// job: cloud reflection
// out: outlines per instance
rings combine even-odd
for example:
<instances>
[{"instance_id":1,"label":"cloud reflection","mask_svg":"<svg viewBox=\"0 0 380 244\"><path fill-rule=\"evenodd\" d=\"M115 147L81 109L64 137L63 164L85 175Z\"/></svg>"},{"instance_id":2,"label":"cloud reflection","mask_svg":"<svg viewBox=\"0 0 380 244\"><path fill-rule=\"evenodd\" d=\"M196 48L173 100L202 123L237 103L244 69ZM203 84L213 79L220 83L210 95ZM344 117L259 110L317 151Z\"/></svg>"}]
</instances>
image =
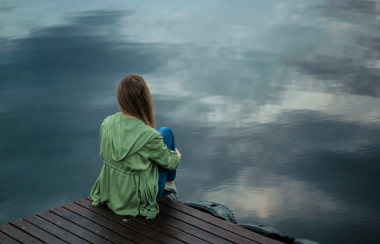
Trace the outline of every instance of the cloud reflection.
<instances>
[{"instance_id":1,"label":"cloud reflection","mask_svg":"<svg viewBox=\"0 0 380 244\"><path fill-rule=\"evenodd\" d=\"M125 37L115 34L120 27L120 19L133 13L131 12L101 10L74 14L71 18L70 24L56 26L34 30L30 36L16 39L2 38L3 47L0 68L0 105L1 134L0 143L2 149L0 154L3 175L0 179L1 210L2 222L31 214L27 207L20 211L9 211L9 207L16 202L27 202L37 212L60 205L62 199L61 192L70 192L70 201L84 196L79 190L78 185L84 186L81 191L88 192L93 181L88 178L88 173L94 178L98 173L100 162L98 155L98 131L101 121L108 115L117 111L116 99L112 105L94 107L93 101L104 99L105 95L115 94L117 84L122 77L130 73L144 73L151 72L164 65L178 54L175 47L159 44L138 43L130 41ZM70 175L71 183L67 184L67 175ZM40 204L42 194L45 204Z\"/></svg>"},{"instance_id":2,"label":"cloud reflection","mask_svg":"<svg viewBox=\"0 0 380 244\"><path fill-rule=\"evenodd\" d=\"M346 220L353 224L344 225L355 229L356 221L360 219L370 222L378 222L378 217L372 214L378 211L378 196L371 194L380 190L380 184L378 176L380 168L376 165L380 154L379 127L377 122L371 124L341 120L337 117L316 111L296 110L282 113L277 120L263 124L251 123L249 127L222 127L206 126L202 123L189 125L181 124L173 128L179 138L178 147L183 148L185 157L181 162L177 185L181 191L179 196L181 200L204 200L215 201L225 205L233 211L239 222L249 221L272 224L283 229L289 234L295 235L297 231L294 225L291 229L287 223L296 223L310 227L303 230L303 236L307 232L309 238L328 242L327 234L323 237L313 232L313 228L328 223L330 229L339 229ZM368 228L371 237L376 231ZM162 123L166 120L161 118Z\"/></svg>"},{"instance_id":3,"label":"cloud reflection","mask_svg":"<svg viewBox=\"0 0 380 244\"><path fill-rule=\"evenodd\" d=\"M372 15L376 15L380 14L379 6L379 2L378 1L368 0L347 0L343 1L339 0L329 0L326 4L322 5L318 5L317 8L322 10L325 15L330 16L336 16L341 17L343 16L348 17L352 17L353 15L358 13Z\"/></svg>"},{"instance_id":4,"label":"cloud reflection","mask_svg":"<svg viewBox=\"0 0 380 244\"><path fill-rule=\"evenodd\" d=\"M185 9L182 4L168 6L152 2L141 7L139 14L129 10L100 10L71 14L58 25L31 30L31 35L11 39L12 28L0 41L0 120L1 171L5 172L0 180L0 216L10 220L45 210L82 197L87 194L99 172L101 161L98 155L98 132L101 121L107 116L117 111L115 93L118 82L128 73L139 73L146 79L152 92L159 125L171 127L176 135L176 143L183 155L177 181L180 200L206 200L217 201L230 207L241 221L256 219L290 230L288 234L295 233L327 243L332 240L348 243L352 237L345 235L333 238L336 233L345 233L347 226L351 232L360 229L358 236L365 237L363 229L370 234L377 217L379 199L373 192L379 192L379 124L380 118L378 36L372 31L378 27L376 9L371 10L374 1L329 1L311 6L295 1L255 1L210 5L206 8L199 8L198 3L188 2ZM29 207L18 208L27 201ZM356 21L359 14L364 21Z\"/></svg>"},{"instance_id":5,"label":"cloud reflection","mask_svg":"<svg viewBox=\"0 0 380 244\"><path fill-rule=\"evenodd\" d=\"M328 81L332 87L331 81L335 81L335 84L343 86L342 90L348 93L375 97L379 97L380 93L380 68L368 68L364 66L356 64L356 61L351 58L339 58L332 56L324 56L316 55L309 60L286 61L291 65L295 66L301 74L311 75L319 80Z\"/></svg>"}]
</instances>

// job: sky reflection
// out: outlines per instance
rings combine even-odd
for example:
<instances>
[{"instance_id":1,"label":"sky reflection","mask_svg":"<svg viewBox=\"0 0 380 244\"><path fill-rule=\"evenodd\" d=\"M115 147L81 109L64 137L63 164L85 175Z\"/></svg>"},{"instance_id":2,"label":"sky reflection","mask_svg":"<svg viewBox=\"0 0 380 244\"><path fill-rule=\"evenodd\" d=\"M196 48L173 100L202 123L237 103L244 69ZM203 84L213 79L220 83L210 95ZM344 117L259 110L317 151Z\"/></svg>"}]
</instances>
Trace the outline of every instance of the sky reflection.
<instances>
[{"instance_id":1,"label":"sky reflection","mask_svg":"<svg viewBox=\"0 0 380 244\"><path fill-rule=\"evenodd\" d=\"M164 2L148 1L126 3L122 1L63 2L41 1L29 2L18 0L0 2L0 170L4 172L0 178L0 224L45 210L87 196L100 171L98 136L100 124L105 117L118 111L116 100L116 87L122 78L131 73L141 74L147 81L152 93L159 126L170 126L175 133L178 147L183 155L177 181L181 200L210 200L224 204L233 210L238 221L253 221L276 225L291 235L317 240L323 243L357 243L364 239L369 243L375 243L375 235L380 229L379 197L374 193L379 191L380 108L379 17L380 3L376 1L297 1L211 1L207 2L189 1Z\"/></svg>"}]
</instances>

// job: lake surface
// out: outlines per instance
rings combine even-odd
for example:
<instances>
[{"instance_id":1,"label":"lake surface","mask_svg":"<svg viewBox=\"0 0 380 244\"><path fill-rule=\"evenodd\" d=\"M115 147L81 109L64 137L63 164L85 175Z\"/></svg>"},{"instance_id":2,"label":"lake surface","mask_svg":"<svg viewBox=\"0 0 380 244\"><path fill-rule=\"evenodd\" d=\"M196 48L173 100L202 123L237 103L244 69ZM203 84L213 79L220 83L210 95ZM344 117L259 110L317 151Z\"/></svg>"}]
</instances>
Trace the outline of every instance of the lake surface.
<instances>
[{"instance_id":1,"label":"lake surface","mask_svg":"<svg viewBox=\"0 0 380 244\"><path fill-rule=\"evenodd\" d=\"M88 196L102 166L98 142L99 128L104 118L117 112L116 88L122 78L132 73L140 74L149 84L153 98L158 125L173 128L182 158L176 180L180 201L209 200L228 206L233 212L238 222L265 223L275 225L291 236L327 243L379 243L380 224L380 1L341 0L313 1L298 0L204 1L100 1L2 0L0 6L0 224L52 208Z\"/></svg>"}]
</instances>

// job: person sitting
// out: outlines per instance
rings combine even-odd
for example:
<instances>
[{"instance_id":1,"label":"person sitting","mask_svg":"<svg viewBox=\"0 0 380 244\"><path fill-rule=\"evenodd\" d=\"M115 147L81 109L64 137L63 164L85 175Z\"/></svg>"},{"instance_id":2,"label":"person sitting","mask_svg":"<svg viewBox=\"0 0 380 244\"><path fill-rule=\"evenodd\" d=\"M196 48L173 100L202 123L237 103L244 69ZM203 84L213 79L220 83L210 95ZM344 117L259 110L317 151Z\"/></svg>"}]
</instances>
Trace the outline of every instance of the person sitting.
<instances>
[{"instance_id":1,"label":"person sitting","mask_svg":"<svg viewBox=\"0 0 380 244\"><path fill-rule=\"evenodd\" d=\"M179 164L181 157L179 150L175 148L174 134L168 127L163 127L156 130L152 102L149 88L142 77L132 74L122 79L117 90L117 98L120 112L106 118L103 122L100 129L100 155L103 160L103 164L100 174L93 187L90 194L93 206L107 205L115 214L135 216L139 215L144 216L148 219L154 219L159 211L157 200L163 193L165 189L177 194L174 182L176 175L176 170Z\"/></svg>"}]
</instances>

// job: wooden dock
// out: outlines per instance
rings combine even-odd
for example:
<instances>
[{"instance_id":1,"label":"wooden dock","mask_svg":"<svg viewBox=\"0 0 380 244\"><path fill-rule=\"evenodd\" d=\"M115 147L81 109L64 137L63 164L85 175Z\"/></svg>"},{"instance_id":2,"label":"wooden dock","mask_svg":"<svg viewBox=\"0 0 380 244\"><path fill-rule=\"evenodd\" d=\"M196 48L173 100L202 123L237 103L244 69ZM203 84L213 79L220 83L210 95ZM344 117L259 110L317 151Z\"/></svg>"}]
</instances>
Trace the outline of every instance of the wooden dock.
<instances>
[{"instance_id":1,"label":"wooden dock","mask_svg":"<svg viewBox=\"0 0 380 244\"><path fill-rule=\"evenodd\" d=\"M89 243L120 244L124 243L157 244L170 244L191 243L202 244L215 243L220 244L235 243L242 244L246 243L279 244L283 242L276 241L257 234L225 221L171 200L163 196L159 200L160 211L155 220L147 220L141 216L135 217L116 215L106 207L92 207L90 198L86 198L31 216L13 221L0 227L0 243L4 244L23 243Z\"/></svg>"}]
</instances>

